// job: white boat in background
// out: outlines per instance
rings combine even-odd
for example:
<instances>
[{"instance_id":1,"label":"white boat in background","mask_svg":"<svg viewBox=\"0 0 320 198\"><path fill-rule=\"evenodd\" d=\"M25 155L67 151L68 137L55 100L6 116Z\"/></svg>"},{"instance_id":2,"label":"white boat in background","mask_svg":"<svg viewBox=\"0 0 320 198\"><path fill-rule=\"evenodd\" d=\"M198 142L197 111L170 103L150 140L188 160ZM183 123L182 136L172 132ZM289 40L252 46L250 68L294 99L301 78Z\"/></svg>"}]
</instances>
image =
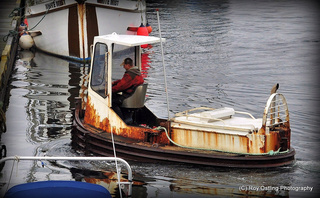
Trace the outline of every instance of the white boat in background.
<instances>
[{"instance_id":1,"label":"white boat in background","mask_svg":"<svg viewBox=\"0 0 320 198\"><path fill-rule=\"evenodd\" d=\"M123 34L135 34L137 29L141 23L146 24L146 5L145 0L26 0L25 10L25 14L28 24L28 30L42 32L39 36L33 37L36 48L50 54L58 55L63 57L84 60L90 57L90 47L93 43L94 36L109 34L113 32L117 32Z\"/></svg>"}]
</instances>

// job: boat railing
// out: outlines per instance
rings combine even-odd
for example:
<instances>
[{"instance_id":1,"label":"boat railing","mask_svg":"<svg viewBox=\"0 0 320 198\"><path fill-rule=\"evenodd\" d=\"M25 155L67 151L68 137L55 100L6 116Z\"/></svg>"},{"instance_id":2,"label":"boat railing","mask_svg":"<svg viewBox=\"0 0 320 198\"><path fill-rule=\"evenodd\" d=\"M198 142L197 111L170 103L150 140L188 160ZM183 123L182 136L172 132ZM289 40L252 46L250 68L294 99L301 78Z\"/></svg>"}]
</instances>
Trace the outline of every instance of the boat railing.
<instances>
[{"instance_id":1,"label":"boat railing","mask_svg":"<svg viewBox=\"0 0 320 198\"><path fill-rule=\"evenodd\" d=\"M271 95L268 100L265 107L263 117L263 123L262 121L263 126L266 126L271 127L286 123L287 122L289 122L289 113L287 103L285 97L281 94L279 93L275 93Z\"/></svg>"},{"instance_id":2,"label":"boat railing","mask_svg":"<svg viewBox=\"0 0 320 198\"><path fill-rule=\"evenodd\" d=\"M175 117L184 116L189 116L189 112L201 110L216 110L215 108L203 107L199 107L195 108L183 111L175 114Z\"/></svg>"},{"instance_id":3,"label":"boat railing","mask_svg":"<svg viewBox=\"0 0 320 198\"><path fill-rule=\"evenodd\" d=\"M175 117L185 116L188 117L193 117L204 118L204 116L197 116L190 114L189 113L189 112L203 110L217 110L216 108L204 107L197 107L199 108L195 108L191 109L181 112L175 114ZM253 115L247 112L235 111L233 112L236 113L250 116L252 119L256 119ZM224 120L222 119L214 118L210 118L212 119L220 121Z\"/></svg>"},{"instance_id":4,"label":"boat railing","mask_svg":"<svg viewBox=\"0 0 320 198\"><path fill-rule=\"evenodd\" d=\"M132 174L132 170L128 162L121 158L115 157L61 157L51 156L53 157L47 156L9 156L11 157L7 157L0 159L0 164L5 163L3 162L11 160L19 162L21 160L35 160L39 161L46 160L48 161L53 160L74 161L100 161L117 162L115 161L122 163L126 168L128 172L128 181L122 181L118 180L118 184L120 184L121 189L125 189L128 196L130 197L132 194L132 178L133 180Z\"/></svg>"},{"instance_id":5,"label":"boat railing","mask_svg":"<svg viewBox=\"0 0 320 198\"><path fill-rule=\"evenodd\" d=\"M233 112L228 113L223 116L218 118L205 116L200 113L198 114L190 114L190 112L199 111L209 111L218 110L218 109L207 107L197 107L199 108L195 108L191 109L175 114L175 117L171 119L173 121L178 123L185 124L202 127L208 127L217 129L228 130L232 130L246 132L250 132L255 131L258 129L252 124L248 124L234 125L230 126L230 124L228 125L223 119L230 118L236 113L239 114L247 115L253 119L253 121L257 119L251 114L247 112L235 111L232 109ZM204 122L199 123L193 122L188 118L198 118L204 120L206 120L206 123ZM209 124L214 122L216 122L214 121L219 121L224 125L215 125ZM179 117L186 117L186 119L185 120L177 119Z\"/></svg>"},{"instance_id":6,"label":"boat railing","mask_svg":"<svg viewBox=\"0 0 320 198\"><path fill-rule=\"evenodd\" d=\"M246 115L250 116L251 118L255 120L256 118L251 114L247 112L235 111L235 113Z\"/></svg>"}]
</instances>

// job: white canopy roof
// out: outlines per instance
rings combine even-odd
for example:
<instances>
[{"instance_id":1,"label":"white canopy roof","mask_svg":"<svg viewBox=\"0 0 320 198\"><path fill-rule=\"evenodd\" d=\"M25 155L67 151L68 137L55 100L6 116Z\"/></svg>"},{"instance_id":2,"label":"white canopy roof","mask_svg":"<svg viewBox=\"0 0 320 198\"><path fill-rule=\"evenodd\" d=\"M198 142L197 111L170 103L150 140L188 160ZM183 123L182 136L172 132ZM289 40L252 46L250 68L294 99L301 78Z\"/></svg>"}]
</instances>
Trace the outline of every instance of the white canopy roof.
<instances>
[{"instance_id":1,"label":"white canopy roof","mask_svg":"<svg viewBox=\"0 0 320 198\"><path fill-rule=\"evenodd\" d=\"M145 44L152 44L161 42L159 37L150 36L146 36L128 35L119 35L115 33L112 33L112 34L100 36L97 36L94 38L95 42L100 42L109 44L113 43L128 46L137 46ZM165 42L165 40L166 39L162 38L162 42Z\"/></svg>"}]
</instances>

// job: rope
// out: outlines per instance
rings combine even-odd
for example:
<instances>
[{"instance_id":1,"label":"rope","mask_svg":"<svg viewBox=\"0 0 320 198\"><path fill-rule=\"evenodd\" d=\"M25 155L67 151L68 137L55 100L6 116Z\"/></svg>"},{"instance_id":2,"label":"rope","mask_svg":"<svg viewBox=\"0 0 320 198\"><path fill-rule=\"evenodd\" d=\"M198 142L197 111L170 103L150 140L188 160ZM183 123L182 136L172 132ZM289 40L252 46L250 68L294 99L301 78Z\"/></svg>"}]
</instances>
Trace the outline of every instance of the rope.
<instances>
[{"instance_id":1,"label":"rope","mask_svg":"<svg viewBox=\"0 0 320 198\"><path fill-rule=\"evenodd\" d=\"M15 30L9 30L9 33L3 37L3 41L6 42L7 42L9 36L12 36L13 37L19 34L19 32ZM18 8L14 8L11 12L8 17L11 18L13 18L13 20L16 15L16 10L19 14L20 12L20 11L24 9L26 7L16 7Z\"/></svg>"},{"instance_id":2,"label":"rope","mask_svg":"<svg viewBox=\"0 0 320 198\"><path fill-rule=\"evenodd\" d=\"M171 143L175 145L183 148L192 149L202 150L209 151L214 151L218 152L234 154L245 155L272 155L283 154L289 152L289 149L285 150L287 151L282 151L280 152L281 147L276 151L274 151L272 150L267 153L244 153L228 151L225 151L217 149L200 148L194 147L184 146L177 143L172 140L169 136L166 128L161 126L158 127L154 129L157 130L164 130L166 134L167 137Z\"/></svg>"},{"instance_id":3,"label":"rope","mask_svg":"<svg viewBox=\"0 0 320 198\"><path fill-rule=\"evenodd\" d=\"M14 166L15 166L15 162L17 162L16 174L18 174L18 164L20 160L19 156L13 156L15 157L15 161L14 159L10 174L7 187L6 189L6 193L8 190L11 182Z\"/></svg>"},{"instance_id":4,"label":"rope","mask_svg":"<svg viewBox=\"0 0 320 198\"><path fill-rule=\"evenodd\" d=\"M118 167L117 160L115 160L116 169L117 173L117 177L119 190L120 196L122 198L121 186L120 179L120 175ZM111 134L113 149L115 159L116 157L116 153L114 139L113 135L113 131L111 128Z\"/></svg>"},{"instance_id":5,"label":"rope","mask_svg":"<svg viewBox=\"0 0 320 198\"><path fill-rule=\"evenodd\" d=\"M9 33L8 34L4 36L2 40L5 42L7 42L7 41L9 37L10 36L14 37L19 34L19 32L15 30L9 30Z\"/></svg>"},{"instance_id":6,"label":"rope","mask_svg":"<svg viewBox=\"0 0 320 198\"><path fill-rule=\"evenodd\" d=\"M13 37L21 33L22 32L19 32L15 30L9 30L9 33L3 37L3 41L6 42L7 42L9 36L12 36ZM43 16L38 22L37 24L32 27L33 28L28 29L28 31L35 29L43 20L45 18L47 14L50 9L51 8L48 8ZM16 9L16 7L11 13L9 16L9 18L12 14Z\"/></svg>"},{"instance_id":7,"label":"rope","mask_svg":"<svg viewBox=\"0 0 320 198\"><path fill-rule=\"evenodd\" d=\"M30 30L32 30L38 26L46 16L47 14L50 9L50 6L46 11L42 18L41 18L35 26L29 29Z\"/></svg>"},{"instance_id":8,"label":"rope","mask_svg":"<svg viewBox=\"0 0 320 198\"><path fill-rule=\"evenodd\" d=\"M11 18L15 16L16 14L15 15L16 11L15 13L16 10L19 14L20 12L20 11L24 9L25 7L26 6L23 7L19 8L21 7L14 8L11 12L8 17Z\"/></svg>"},{"instance_id":9,"label":"rope","mask_svg":"<svg viewBox=\"0 0 320 198\"><path fill-rule=\"evenodd\" d=\"M4 131L5 133L7 128L6 127L6 118L5 114L2 109L1 107L0 109L0 131L4 133Z\"/></svg>"}]
</instances>

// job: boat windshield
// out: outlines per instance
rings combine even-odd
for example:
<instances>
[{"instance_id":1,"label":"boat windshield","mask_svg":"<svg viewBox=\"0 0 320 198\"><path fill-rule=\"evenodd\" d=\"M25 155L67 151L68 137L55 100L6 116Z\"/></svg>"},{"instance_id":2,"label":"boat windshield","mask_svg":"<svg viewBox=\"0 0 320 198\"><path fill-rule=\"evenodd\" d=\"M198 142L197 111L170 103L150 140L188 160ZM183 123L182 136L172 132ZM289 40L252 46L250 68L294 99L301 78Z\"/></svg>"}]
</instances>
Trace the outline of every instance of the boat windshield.
<instances>
[{"instance_id":1,"label":"boat windshield","mask_svg":"<svg viewBox=\"0 0 320 198\"><path fill-rule=\"evenodd\" d=\"M134 66L138 66L138 62L135 57L136 47L129 47L121 45L114 44L113 46L112 65L112 78L113 82L115 80L121 79L124 74L125 71L123 67L121 66L120 66L124 59L127 58L131 58L133 61Z\"/></svg>"},{"instance_id":2,"label":"boat windshield","mask_svg":"<svg viewBox=\"0 0 320 198\"><path fill-rule=\"evenodd\" d=\"M107 60L108 48L106 44L102 43L96 43L94 51L93 61L91 75L91 88L101 96L106 99L106 90L107 84L106 86L107 78L107 66L106 68ZM121 64L125 58L131 58L135 66L139 66L139 57L136 58L137 47L129 47L121 45L113 44L112 46L113 50L112 57L112 81L120 79L123 77L125 71Z\"/></svg>"},{"instance_id":3,"label":"boat windshield","mask_svg":"<svg viewBox=\"0 0 320 198\"><path fill-rule=\"evenodd\" d=\"M97 43L95 46L94 53L92 69L91 74L91 88L100 95L104 98L106 97L105 91L106 83L105 77L107 76L105 68L106 62L107 61L105 57L108 51L107 45L103 43Z\"/></svg>"}]
</instances>

